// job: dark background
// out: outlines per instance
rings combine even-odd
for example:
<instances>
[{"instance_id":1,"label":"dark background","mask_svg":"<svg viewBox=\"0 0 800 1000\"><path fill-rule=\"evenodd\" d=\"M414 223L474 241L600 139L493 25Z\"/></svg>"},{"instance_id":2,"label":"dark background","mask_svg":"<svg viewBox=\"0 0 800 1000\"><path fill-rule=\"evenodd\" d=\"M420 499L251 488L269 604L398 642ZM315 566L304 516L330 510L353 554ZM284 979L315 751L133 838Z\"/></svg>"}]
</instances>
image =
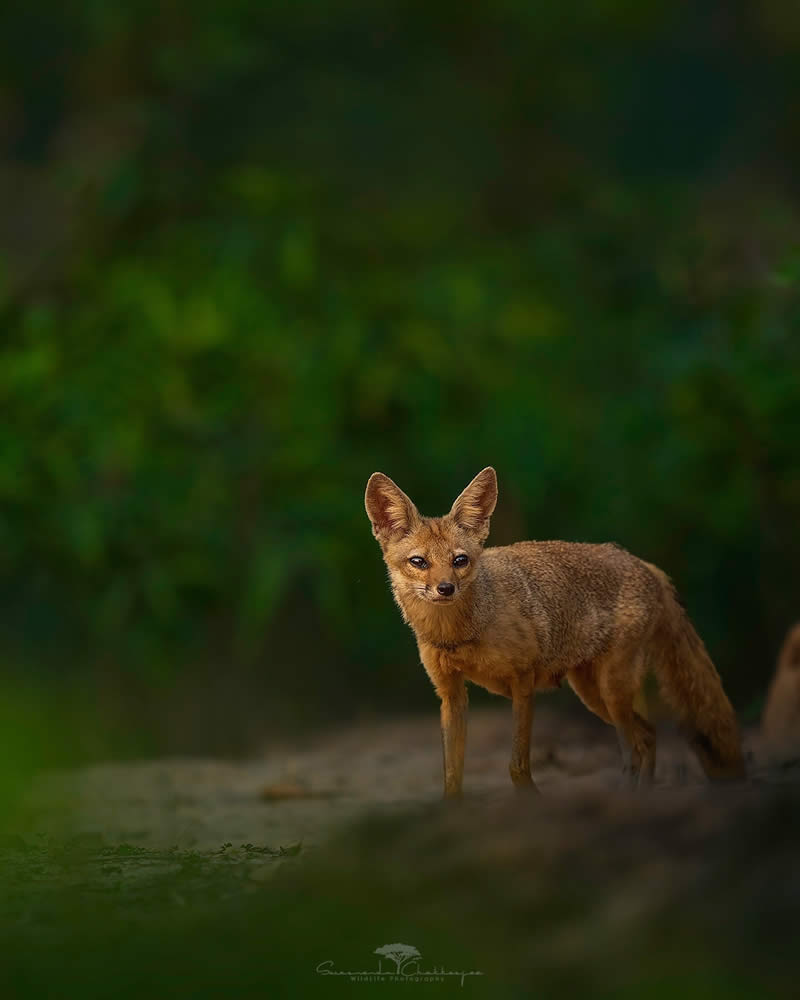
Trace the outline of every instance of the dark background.
<instances>
[{"instance_id":1,"label":"dark background","mask_svg":"<svg viewBox=\"0 0 800 1000\"><path fill-rule=\"evenodd\" d=\"M533 3L528 0L380 3L359 0L100 3L59 0L5 8L0 23L0 533L3 761L164 752L241 752L267 738L324 722L434 705L410 635L392 603L361 499L368 474L379 468L397 481L427 514L442 513L478 469L493 463L501 484L492 542L544 537L619 542L672 574L739 710L756 716L780 638L800 612L800 295L800 115L800 8L777 0Z\"/></svg>"}]
</instances>

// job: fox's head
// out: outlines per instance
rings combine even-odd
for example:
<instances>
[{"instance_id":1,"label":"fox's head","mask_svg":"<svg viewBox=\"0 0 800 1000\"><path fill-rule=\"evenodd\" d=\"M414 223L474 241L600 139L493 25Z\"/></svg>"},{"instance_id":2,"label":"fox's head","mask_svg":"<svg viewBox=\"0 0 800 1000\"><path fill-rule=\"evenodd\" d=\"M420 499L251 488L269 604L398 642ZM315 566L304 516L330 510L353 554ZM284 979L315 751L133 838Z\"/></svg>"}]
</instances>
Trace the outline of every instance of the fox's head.
<instances>
[{"instance_id":1,"label":"fox's head","mask_svg":"<svg viewBox=\"0 0 800 1000\"><path fill-rule=\"evenodd\" d=\"M404 608L417 600L443 605L455 603L473 580L489 529L489 521L497 500L497 482L495 470L489 466L480 472L456 499L449 513L439 518L422 517L409 497L390 479L381 473L374 473L366 485L365 504L374 534L381 546L395 596Z\"/></svg>"}]
</instances>

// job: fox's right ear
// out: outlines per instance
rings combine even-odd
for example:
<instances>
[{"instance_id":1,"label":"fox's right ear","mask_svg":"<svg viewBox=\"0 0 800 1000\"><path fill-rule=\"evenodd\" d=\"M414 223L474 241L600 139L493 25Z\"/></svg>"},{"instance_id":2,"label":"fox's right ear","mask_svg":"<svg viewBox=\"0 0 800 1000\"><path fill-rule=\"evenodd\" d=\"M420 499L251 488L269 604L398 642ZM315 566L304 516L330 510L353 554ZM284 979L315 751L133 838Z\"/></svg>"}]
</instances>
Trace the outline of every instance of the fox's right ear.
<instances>
[{"instance_id":1,"label":"fox's right ear","mask_svg":"<svg viewBox=\"0 0 800 1000\"><path fill-rule=\"evenodd\" d=\"M494 468L489 466L483 469L462 492L452 506L450 516L460 526L476 534L481 540L485 540L489 532L489 520L494 510L498 495L497 478Z\"/></svg>"},{"instance_id":2,"label":"fox's right ear","mask_svg":"<svg viewBox=\"0 0 800 1000\"><path fill-rule=\"evenodd\" d=\"M374 535L380 541L386 541L394 537L401 537L409 533L419 520L419 513L411 500L390 478L376 471L368 481L365 494L365 507L373 528Z\"/></svg>"}]
</instances>

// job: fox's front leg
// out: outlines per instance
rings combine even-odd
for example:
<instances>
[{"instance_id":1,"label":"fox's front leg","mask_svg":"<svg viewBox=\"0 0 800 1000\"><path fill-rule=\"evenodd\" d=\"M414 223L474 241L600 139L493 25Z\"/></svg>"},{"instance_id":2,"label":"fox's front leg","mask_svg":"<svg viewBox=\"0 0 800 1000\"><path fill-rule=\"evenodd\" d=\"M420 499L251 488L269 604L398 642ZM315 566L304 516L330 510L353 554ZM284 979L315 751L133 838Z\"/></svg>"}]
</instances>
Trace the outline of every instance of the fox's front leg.
<instances>
[{"instance_id":1,"label":"fox's front leg","mask_svg":"<svg viewBox=\"0 0 800 1000\"><path fill-rule=\"evenodd\" d=\"M511 683L513 725L511 758L509 771L512 782L517 789L538 791L532 779L530 761L530 742L534 708L534 700L533 685L530 679L515 678Z\"/></svg>"},{"instance_id":2,"label":"fox's front leg","mask_svg":"<svg viewBox=\"0 0 800 1000\"><path fill-rule=\"evenodd\" d=\"M444 774L444 798L457 798L461 796L462 790L466 729L467 693L463 677L459 674L454 674L441 679L437 684L437 692L442 700L440 708Z\"/></svg>"}]
</instances>

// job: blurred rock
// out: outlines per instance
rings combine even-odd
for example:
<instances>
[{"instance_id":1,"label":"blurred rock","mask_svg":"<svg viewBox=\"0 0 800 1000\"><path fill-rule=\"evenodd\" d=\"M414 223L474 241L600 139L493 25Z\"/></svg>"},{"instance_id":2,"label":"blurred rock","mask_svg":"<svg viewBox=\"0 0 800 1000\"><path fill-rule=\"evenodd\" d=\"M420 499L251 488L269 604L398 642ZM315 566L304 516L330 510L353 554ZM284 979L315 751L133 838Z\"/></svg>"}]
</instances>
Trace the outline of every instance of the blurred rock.
<instances>
[{"instance_id":1,"label":"blurred rock","mask_svg":"<svg viewBox=\"0 0 800 1000\"><path fill-rule=\"evenodd\" d=\"M762 736L767 754L774 760L787 760L800 757L800 622L789 629L780 652L775 673L768 692L762 719Z\"/></svg>"}]
</instances>

